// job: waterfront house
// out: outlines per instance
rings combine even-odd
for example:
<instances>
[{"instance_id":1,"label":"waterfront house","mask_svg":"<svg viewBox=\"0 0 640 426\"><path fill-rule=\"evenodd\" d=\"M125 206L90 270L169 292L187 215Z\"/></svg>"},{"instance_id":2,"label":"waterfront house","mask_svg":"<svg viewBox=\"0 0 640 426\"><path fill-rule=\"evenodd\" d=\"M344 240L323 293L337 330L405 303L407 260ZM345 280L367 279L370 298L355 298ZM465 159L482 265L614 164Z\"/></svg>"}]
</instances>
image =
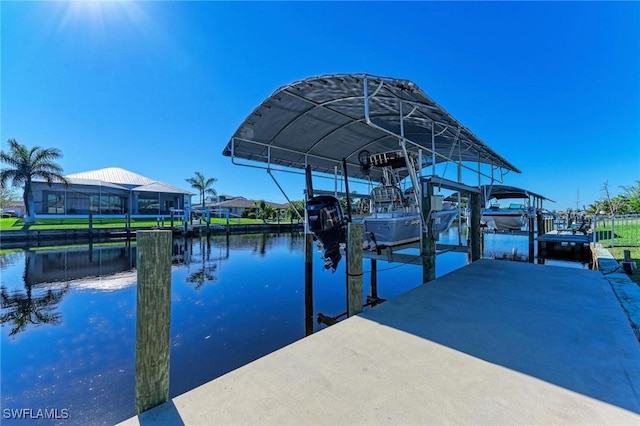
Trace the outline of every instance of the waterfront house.
<instances>
[{"instance_id":1,"label":"waterfront house","mask_svg":"<svg viewBox=\"0 0 640 426\"><path fill-rule=\"evenodd\" d=\"M222 211L227 210L231 216L239 217L244 214L251 213L257 214L259 209L258 210L257 204L258 200L249 200L243 197L234 197L229 199L228 195L226 200L206 206L216 210L220 209ZM265 202L275 210L286 210L289 204L284 204L272 202Z\"/></svg>"},{"instance_id":2,"label":"waterfront house","mask_svg":"<svg viewBox=\"0 0 640 426\"><path fill-rule=\"evenodd\" d=\"M32 189L36 215L86 215L90 212L101 215L120 215L128 213L135 215L169 215L172 208L179 209L190 208L193 193L135 173L121 168L112 167L97 170L65 175L70 184L66 186L60 183L54 183L50 186L43 180L33 181Z\"/></svg>"}]
</instances>

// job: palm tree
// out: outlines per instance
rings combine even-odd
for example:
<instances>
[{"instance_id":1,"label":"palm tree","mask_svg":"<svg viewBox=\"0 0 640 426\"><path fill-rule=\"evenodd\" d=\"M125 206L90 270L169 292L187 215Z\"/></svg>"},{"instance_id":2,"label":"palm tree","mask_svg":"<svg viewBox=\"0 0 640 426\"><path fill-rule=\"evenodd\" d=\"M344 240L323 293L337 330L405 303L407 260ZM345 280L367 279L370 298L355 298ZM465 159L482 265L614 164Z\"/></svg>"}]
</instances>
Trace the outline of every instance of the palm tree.
<instances>
[{"instance_id":1,"label":"palm tree","mask_svg":"<svg viewBox=\"0 0 640 426\"><path fill-rule=\"evenodd\" d=\"M259 201L254 201L254 205L257 207L258 211L257 218L261 219L265 222L272 217L275 212L275 210L272 205L268 203L263 200L257 200Z\"/></svg>"},{"instance_id":2,"label":"palm tree","mask_svg":"<svg viewBox=\"0 0 640 426\"><path fill-rule=\"evenodd\" d=\"M25 223L35 223L35 210L33 201L32 186L32 178L44 178L50 187L54 181L58 181L68 185L68 180L62 175L63 171L62 167L53 161L62 157L62 153L56 148L44 148L37 146L29 148L19 143L14 139L9 139L9 152L0 151L0 161L9 165L9 168L3 168L0 172L0 187L5 188L10 180L13 187L18 187L24 185L23 200L25 205L26 211Z\"/></svg>"},{"instance_id":3,"label":"palm tree","mask_svg":"<svg viewBox=\"0 0 640 426\"><path fill-rule=\"evenodd\" d=\"M287 206L287 212L291 221L293 221L294 216L297 220L299 224L300 221L300 216L304 218L305 202L304 200L295 200L290 202Z\"/></svg>"},{"instance_id":4,"label":"palm tree","mask_svg":"<svg viewBox=\"0 0 640 426\"><path fill-rule=\"evenodd\" d=\"M218 180L215 178L206 178L202 173L197 171L193 177L186 179L186 180L193 188L198 190L200 195L201 203L202 207L205 208L205 192L207 192L215 194L215 190L209 188Z\"/></svg>"}]
</instances>

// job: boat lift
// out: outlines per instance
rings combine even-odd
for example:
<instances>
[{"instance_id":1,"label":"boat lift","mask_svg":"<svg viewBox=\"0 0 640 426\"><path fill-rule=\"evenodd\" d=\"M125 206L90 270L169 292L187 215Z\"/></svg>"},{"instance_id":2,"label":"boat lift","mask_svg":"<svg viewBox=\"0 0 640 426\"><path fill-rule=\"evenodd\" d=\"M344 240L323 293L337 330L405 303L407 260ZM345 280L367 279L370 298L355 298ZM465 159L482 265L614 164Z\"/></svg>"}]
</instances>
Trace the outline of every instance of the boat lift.
<instances>
[{"instance_id":1,"label":"boat lift","mask_svg":"<svg viewBox=\"0 0 640 426\"><path fill-rule=\"evenodd\" d=\"M374 153L401 149L405 158L418 158L420 175L414 176L406 174L400 177L411 179L417 203L421 208L423 220L420 247L423 269L423 282L435 279L435 240L427 234L429 214L432 207L433 188L450 188L470 195L472 203L471 261L481 258L479 247L480 194L477 188L485 181L501 183L507 173L521 171L493 150L428 96L413 81L360 74L335 74L314 77L291 83L278 89L253 110L232 136L223 151L236 165L265 169L287 200L292 202L272 172L273 168L289 173L304 174L307 166L316 178L333 178L335 187L340 178L362 184L381 180L377 169L363 170L358 160L359 153L364 150ZM455 181L437 175L439 167L445 175L449 164L453 164L458 174ZM463 183L463 172L477 176L477 182ZM296 212L301 219L307 212ZM307 200L315 195L306 193ZM430 168L430 177L425 173Z\"/></svg>"}]
</instances>

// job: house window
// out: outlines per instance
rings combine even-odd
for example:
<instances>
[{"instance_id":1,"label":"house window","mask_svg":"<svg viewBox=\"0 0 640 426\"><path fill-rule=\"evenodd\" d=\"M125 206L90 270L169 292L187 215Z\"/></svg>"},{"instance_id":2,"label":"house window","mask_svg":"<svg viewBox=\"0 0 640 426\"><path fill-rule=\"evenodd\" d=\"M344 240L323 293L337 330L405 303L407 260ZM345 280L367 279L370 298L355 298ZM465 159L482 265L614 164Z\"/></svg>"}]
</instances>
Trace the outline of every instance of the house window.
<instances>
[{"instance_id":1,"label":"house window","mask_svg":"<svg viewBox=\"0 0 640 426\"><path fill-rule=\"evenodd\" d=\"M159 206L158 203L159 202L157 197L151 198L144 198L141 196L138 200L138 210L140 214L157 214Z\"/></svg>"},{"instance_id":2,"label":"house window","mask_svg":"<svg viewBox=\"0 0 640 426\"><path fill-rule=\"evenodd\" d=\"M64 194L61 192L48 192L46 198L46 210L47 214L64 214Z\"/></svg>"},{"instance_id":3,"label":"house window","mask_svg":"<svg viewBox=\"0 0 640 426\"><path fill-rule=\"evenodd\" d=\"M89 200L89 210L94 213L98 213L99 211L99 195L90 195Z\"/></svg>"},{"instance_id":4,"label":"house window","mask_svg":"<svg viewBox=\"0 0 640 426\"><path fill-rule=\"evenodd\" d=\"M102 195L100 208L101 214L123 214L125 202L123 197L114 195Z\"/></svg>"},{"instance_id":5,"label":"house window","mask_svg":"<svg viewBox=\"0 0 640 426\"><path fill-rule=\"evenodd\" d=\"M125 201L124 197L113 195L91 195L89 198L89 205L90 211L99 214L123 214L125 209L124 210Z\"/></svg>"}]
</instances>

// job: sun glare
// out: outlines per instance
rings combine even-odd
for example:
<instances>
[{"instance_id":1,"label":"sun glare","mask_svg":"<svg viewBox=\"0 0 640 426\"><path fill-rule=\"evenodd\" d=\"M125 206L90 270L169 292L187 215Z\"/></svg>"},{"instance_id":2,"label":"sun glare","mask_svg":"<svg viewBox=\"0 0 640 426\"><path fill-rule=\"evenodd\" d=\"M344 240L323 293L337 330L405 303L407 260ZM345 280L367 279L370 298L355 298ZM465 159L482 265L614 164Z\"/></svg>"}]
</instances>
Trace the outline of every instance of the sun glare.
<instances>
[{"instance_id":1,"label":"sun glare","mask_svg":"<svg viewBox=\"0 0 640 426\"><path fill-rule=\"evenodd\" d=\"M106 30L109 25L116 24L130 24L141 25L145 20L145 16L142 10L135 2L127 0L111 0L107 1L91 0L77 0L62 3L66 9L60 24L61 30L71 25L75 25L79 22L91 25L97 30Z\"/></svg>"}]
</instances>

